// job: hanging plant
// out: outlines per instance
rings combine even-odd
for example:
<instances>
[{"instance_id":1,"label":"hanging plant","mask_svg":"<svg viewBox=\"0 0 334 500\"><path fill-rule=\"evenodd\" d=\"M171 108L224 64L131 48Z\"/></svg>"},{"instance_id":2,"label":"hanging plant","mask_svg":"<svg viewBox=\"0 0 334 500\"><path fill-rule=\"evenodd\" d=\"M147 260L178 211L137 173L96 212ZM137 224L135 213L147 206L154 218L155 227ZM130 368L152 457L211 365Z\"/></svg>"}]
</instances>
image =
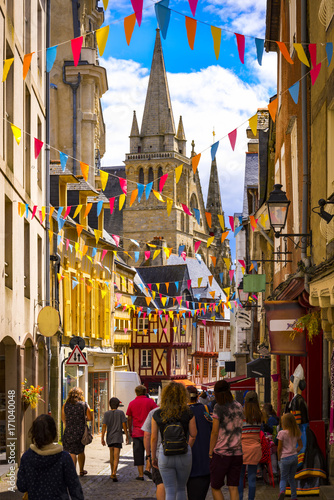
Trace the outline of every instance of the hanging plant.
<instances>
[{"instance_id":1,"label":"hanging plant","mask_svg":"<svg viewBox=\"0 0 334 500\"><path fill-rule=\"evenodd\" d=\"M26 405L30 405L33 410L37 407L39 401L45 402L44 401L41 397L41 393L43 389L44 388L39 386L35 387L33 385L27 386L27 379L25 379L23 384L22 382L23 389L22 387L22 399L24 404Z\"/></svg>"},{"instance_id":2,"label":"hanging plant","mask_svg":"<svg viewBox=\"0 0 334 500\"><path fill-rule=\"evenodd\" d=\"M321 329L321 322L320 311L312 311L312 312L299 318L292 325L288 325L292 328L292 332L290 333L290 337L294 340L296 334L304 332L307 328L307 336L310 342L312 343L315 336L318 335Z\"/></svg>"}]
</instances>

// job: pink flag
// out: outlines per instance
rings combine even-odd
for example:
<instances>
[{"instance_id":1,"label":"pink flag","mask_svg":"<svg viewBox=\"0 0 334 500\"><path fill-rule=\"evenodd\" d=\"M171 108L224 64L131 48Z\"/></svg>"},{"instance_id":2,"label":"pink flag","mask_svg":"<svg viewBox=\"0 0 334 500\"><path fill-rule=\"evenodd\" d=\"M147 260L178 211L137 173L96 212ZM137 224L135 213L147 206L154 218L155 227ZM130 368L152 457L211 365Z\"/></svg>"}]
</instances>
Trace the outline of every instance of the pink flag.
<instances>
[{"instance_id":1,"label":"pink flag","mask_svg":"<svg viewBox=\"0 0 334 500\"><path fill-rule=\"evenodd\" d=\"M150 257L150 251L145 251L145 261L149 259Z\"/></svg>"},{"instance_id":2,"label":"pink flag","mask_svg":"<svg viewBox=\"0 0 334 500\"><path fill-rule=\"evenodd\" d=\"M197 251L200 245L201 245L201 241L197 241L194 245L195 254L196 252L197 254Z\"/></svg>"},{"instance_id":3,"label":"pink flag","mask_svg":"<svg viewBox=\"0 0 334 500\"><path fill-rule=\"evenodd\" d=\"M191 285L191 279L187 280L187 288L190 289Z\"/></svg>"},{"instance_id":4,"label":"pink flag","mask_svg":"<svg viewBox=\"0 0 334 500\"><path fill-rule=\"evenodd\" d=\"M314 44L309 44L309 50L311 61L311 63L313 67L310 72L311 79L312 85L314 85L318 77L321 67L321 61L318 65L316 64L317 58L317 45L313 43Z\"/></svg>"},{"instance_id":5,"label":"pink flag","mask_svg":"<svg viewBox=\"0 0 334 500\"><path fill-rule=\"evenodd\" d=\"M230 281L232 281L234 274L234 270L230 270L229 273Z\"/></svg>"},{"instance_id":6,"label":"pink flag","mask_svg":"<svg viewBox=\"0 0 334 500\"><path fill-rule=\"evenodd\" d=\"M243 260L238 260L238 261L241 265L242 267L246 269L245 261Z\"/></svg>"},{"instance_id":7,"label":"pink flag","mask_svg":"<svg viewBox=\"0 0 334 500\"><path fill-rule=\"evenodd\" d=\"M40 153L41 149L43 145L43 142L36 138L34 138L34 151L35 159L37 159Z\"/></svg>"},{"instance_id":8,"label":"pink flag","mask_svg":"<svg viewBox=\"0 0 334 500\"><path fill-rule=\"evenodd\" d=\"M69 239L66 239L66 251L67 251L69 247L70 241Z\"/></svg>"},{"instance_id":9,"label":"pink flag","mask_svg":"<svg viewBox=\"0 0 334 500\"><path fill-rule=\"evenodd\" d=\"M43 223L43 215L41 210L39 210L39 218L42 225Z\"/></svg>"},{"instance_id":10,"label":"pink flag","mask_svg":"<svg viewBox=\"0 0 334 500\"><path fill-rule=\"evenodd\" d=\"M245 44L245 36L241 34L235 33L237 41L239 56L241 63L244 64L244 60Z\"/></svg>"},{"instance_id":11,"label":"pink flag","mask_svg":"<svg viewBox=\"0 0 334 500\"><path fill-rule=\"evenodd\" d=\"M186 260L186 252L184 251L182 253L181 251L181 256L185 262Z\"/></svg>"},{"instance_id":12,"label":"pink flag","mask_svg":"<svg viewBox=\"0 0 334 500\"><path fill-rule=\"evenodd\" d=\"M74 66L77 66L80 58L80 55L83 42L83 36L80 36L82 37L75 38L71 40L72 53L73 53Z\"/></svg>"},{"instance_id":13,"label":"pink flag","mask_svg":"<svg viewBox=\"0 0 334 500\"><path fill-rule=\"evenodd\" d=\"M237 134L237 129L234 130L228 134L229 139L231 144L232 149L234 152L236 142Z\"/></svg>"},{"instance_id":14,"label":"pink flag","mask_svg":"<svg viewBox=\"0 0 334 500\"><path fill-rule=\"evenodd\" d=\"M182 300L182 296L177 296L176 298L178 302L179 306L180 305Z\"/></svg>"},{"instance_id":15,"label":"pink flag","mask_svg":"<svg viewBox=\"0 0 334 500\"><path fill-rule=\"evenodd\" d=\"M184 204L181 204L183 209L185 213L191 216L193 216L193 215L190 211L188 207Z\"/></svg>"},{"instance_id":16,"label":"pink flag","mask_svg":"<svg viewBox=\"0 0 334 500\"><path fill-rule=\"evenodd\" d=\"M65 219L67 218L71 210L72 206L68 206L70 207L67 207L63 217Z\"/></svg>"},{"instance_id":17,"label":"pink flag","mask_svg":"<svg viewBox=\"0 0 334 500\"><path fill-rule=\"evenodd\" d=\"M36 204L33 208L31 219L32 220L35 216L37 210L37 206Z\"/></svg>"},{"instance_id":18,"label":"pink flag","mask_svg":"<svg viewBox=\"0 0 334 500\"><path fill-rule=\"evenodd\" d=\"M152 290L152 284L148 284L149 289Z\"/></svg>"},{"instance_id":19,"label":"pink flag","mask_svg":"<svg viewBox=\"0 0 334 500\"><path fill-rule=\"evenodd\" d=\"M320 63L314 67L310 70L311 81L312 85L314 85L318 77L321 67L321 63Z\"/></svg>"},{"instance_id":20,"label":"pink flag","mask_svg":"<svg viewBox=\"0 0 334 500\"><path fill-rule=\"evenodd\" d=\"M136 15L137 22L140 28L142 19L143 4L143 0L131 0L131 3L133 8Z\"/></svg>"},{"instance_id":21,"label":"pink flag","mask_svg":"<svg viewBox=\"0 0 334 500\"><path fill-rule=\"evenodd\" d=\"M195 16L198 0L187 0L189 1L189 5L192 13L193 15L194 16Z\"/></svg>"},{"instance_id":22,"label":"pink flag","mask_svg":"<svg viewBox=\"0 0 334 500\"><path fill-rule=\"evenodd\" d=\"M113 238L115 242L117 247L119 246L120 238L120 236L112 234L112 238Z\"/></svg>"},{"instance_id":23,"label":"pink flag","mask_svg":"<svg viewBox=\"0 0 334 500\"><path fill-rule=\"evenodd\" d=\"M202 322L204 325L205 327L206 325L206 320L202 320Z\"/></svg>"},{"instance_id":24,"label":"pink flag","mask_svg":"<svg viewBox=\"0 0 334 500\"><path fill-rule=\"evenodd\" d=\"M114 208L115 197L113 197L109 199L110 207L110 212L112 215Z\"/></svg>"},{"instance_id":25,"label":"pink flag","mask_svg":"<svg viewBox=\"0 0 334 500\"><path fill-rule=\"evenodd\" d=\"M160 178L159 183L159 189L160 193L162 192L163 188L168 177L168 174L165 174Z\"/></svg>"},{"instance_id":26,"label":"pink flag","mask_svg":"<svg viewBox=\"0 0 334 500\"><path fill-rule=\"evenodd\" d=\"M108 251L109 250L104 249L102 252L101 258L101 262L102 262L104 258Z\"/></svg>"},{"instance_id":27,"label":"pink flag","mask_svg":"<svg viewBox=\"0 0 334 500\"><path fill-rule=\"evenodd\" d=\"M125 195L127 194L127 180L122 178L119 178L120 186L122 190Z\"/></svg>"},{"instance_id":28,"label":"pink flag","mask_svg":"<svg viewBox=\"0 0 334 500\"><path fill-rule=\"evenodd\" d=\"M163 328L164 333L167 334L167 328Z\"/></svg>"},{"instance_id":29,"label":"pink flag","mask_svg":"<svg viewBox=\"0 0 334 500\"><path fill-rule=\"evenodd\" d=\"M230 227L231 227L232 232L234 232L234 218L233 216L229 216Z\"/></svg>"}]
</instances>

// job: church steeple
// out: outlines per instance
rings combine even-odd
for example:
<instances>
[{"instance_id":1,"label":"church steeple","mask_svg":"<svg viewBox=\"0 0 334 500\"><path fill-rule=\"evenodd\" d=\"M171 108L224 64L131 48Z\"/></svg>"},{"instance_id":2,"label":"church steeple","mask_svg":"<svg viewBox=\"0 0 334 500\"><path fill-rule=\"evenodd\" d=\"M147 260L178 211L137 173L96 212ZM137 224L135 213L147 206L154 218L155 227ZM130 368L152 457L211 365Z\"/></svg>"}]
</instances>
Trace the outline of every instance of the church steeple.
<instances>
[{"instance_id":1,"label":"church steeple","mask_svg":"<svg viewBox=\"0 0 334 500\"><path fill-rule=\"evenodd\" d=\"M136 111L134 111L133 118L132 126L130 134L130 137L139 137L139 129L136 115Z\"/></svg>"},{"instance_id":2,"label":"church steeple","mask_svg":"<svg viewBox=\"0 0 334 500\"><path fill-rule=\"evenodd\" d=\"M140 153L141 151L141 141L140 137L138 124L136 115L136 111L134 111L133 118L133 120L130 135L130 153L133 154Z\"/></svg>"},{"instance_id":3,"label":"church steeple","mask_svg":"<svg viewBox=\"0 0 334 500\"><path fill-rule=\"evenodd\" d=\"M183 124L182 116L180 116L178 128L177 135L176 137L179 145L179 153L184 154L182 155L186 156L186 139Z\"/></svg>"},{"instance_id":4,"label":"church steeple","mask_svg":"<svg viewBox=\"0 0 334 500\"><path fill-rule=\"evenodd\" d=\"M219 227L220 229L220 224L218 219L217 214L223 214L221 198L219 181L217 165L215 157L211 164L211 168L209 184L207 200L206 210L212 214L212 227Z\"/></svg>"}]
</instances>

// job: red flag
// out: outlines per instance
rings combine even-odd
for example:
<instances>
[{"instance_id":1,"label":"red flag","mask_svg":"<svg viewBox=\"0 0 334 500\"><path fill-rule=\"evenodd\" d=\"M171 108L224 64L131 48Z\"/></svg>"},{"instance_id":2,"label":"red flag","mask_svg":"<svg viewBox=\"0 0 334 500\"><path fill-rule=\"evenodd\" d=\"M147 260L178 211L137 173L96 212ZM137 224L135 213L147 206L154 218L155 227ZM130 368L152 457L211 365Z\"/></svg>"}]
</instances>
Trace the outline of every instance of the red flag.
<instances>
[{"instance_id":1,"label":"red flag","mask_svg":"<svg viewBox=\"0 0 334 500\"><path fill-rule=\"evenodd\" d=\"M36 138L34 138L34 151L35 159L37 159L40 153L41 149L43 145L43 142Z\"/></svg>"},{"instance_id":2,"label":"red flag","mask_svg":"<svg viewBox=\"0 0 334 500\"><path fill-rule=\"evenodd\" d=\"M127 180L123 178L119 177L121 178L119 178L120 186L122 190L125 195L127 194Z\"/></svg>"},{"instance_id":3,"label":"red flag","mask_svg":"<svg viewBox=\"0 0 334 500\"><path fill-rule=\"evenodd\" d=\"M241 34L235 33L237 42L238 51L240 60L242 64L244 64L244 60L245 44L245 36Z\"/></svg>"},{"instance_id":4,"label":"red flag","mask_svg":"<svg viewBox=\"0 0 334 500\"><path fill-rule=\"evenodd\" d=\"M160 193L162 192L163 188L168 177L168 173L166 174L165 174L160 178L159 183L159 189Z\"/></svg>"},{"instance_id":5,"label":"red flag","mask_svg":"<svg viewBox=\"0 0 334 500\"><path fill-rule=\"evenodd\" d=\"M234 130L228 134L229 139L231 144L232 149L234 152L236 142L237 134L237 129Z\"/></svg>"},{"instance_id":6,"label":"red flag","mask_svg":"<svg viewBox=\"0 0 334 500\"><path fill-rule=\"evenodd\" d=\"M72 53L73 53L74 66L77 66L80 58L81 50L83 42L83 36L80 37L76 38L75 38L71 40Z\"/></svg>"},{"instance_id":7,"label":"red flag","mask_svg":"<svg viewBox=\"0 0 334 500\"><path fill-rule=\"evenodd\" d=\"M115 197L113 197L109 199L110 207L110 212L112 215L114 208Z\"/></svg>"},{"instance_id":8,"label":"red flag","mask_svg":"<svg viewBox=\"0 0 334 500\"><path fill-rule=\"evenodd\" d=\"M186 27L188 40L189 45L192 50L194 49L195 36L196 36L197 21L196 20L189 17L185 16Z\"/></svg>"},{"instance_id":9,"label":"red flag","mask_svg":"<svg viewBox=\"0 0 334 500\"><path fill-rule=\"evenodd\" d=\"M134 10L138 25L141 26L142 17L143 5L143 0L131 0L131 3Z\"/></svg>"}]
</instances>

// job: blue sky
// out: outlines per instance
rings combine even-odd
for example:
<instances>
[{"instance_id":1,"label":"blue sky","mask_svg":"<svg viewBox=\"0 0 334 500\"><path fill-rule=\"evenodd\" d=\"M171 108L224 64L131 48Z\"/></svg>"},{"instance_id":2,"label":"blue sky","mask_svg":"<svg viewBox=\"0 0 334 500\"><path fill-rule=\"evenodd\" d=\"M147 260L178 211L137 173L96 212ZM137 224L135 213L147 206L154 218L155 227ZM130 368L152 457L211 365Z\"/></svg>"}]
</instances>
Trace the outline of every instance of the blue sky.
<instances>
[{"instance_id":1,"label":"blue sky","mask_svg":"<svg viewBox=\"0 0 334 500\"><path fill-rule=\"evenodd\" d=\"M276 55L264 53L262 67L257 64L254 37L264 38L266 0L199 0L195 17L198 21L194 50L188 46L184 15L193 17L187 0L169 0L169 6L172 11L167 37L162 43L175 123L182 114L187 141L187 154L190 155L190 143L194 138L196 153L203 152L199 168L203 194L206 201L211 160L210 151L205 151L213 142L213 128L216 134L215 140L219 140L251 117L259 107L266 106L270 96L276 93ZM102 103L107 132L106 139L106 152L103 159L103 165L121 165L129 148L129 140L133 111L136 110L140 128L157 26L153 0L145 0L141 28L136 23L130 46L125 41L123 18L133 13L130 0L110 0L105 16L105 23L110 25L109 39L101 64L107 68L109 91L103 96ZM220 141L217 158L223 207L227 221L229 215L242 210L245 153L247 149L246 124L238 128L236 149L232 151L227 137ZM223 28L220 55L218 62L214 53L210 25ZM246 35L245 65L240 63L234 32ZM232 249L234 245L233 235L230 239Z\"/></svg>"}]
</instances>

